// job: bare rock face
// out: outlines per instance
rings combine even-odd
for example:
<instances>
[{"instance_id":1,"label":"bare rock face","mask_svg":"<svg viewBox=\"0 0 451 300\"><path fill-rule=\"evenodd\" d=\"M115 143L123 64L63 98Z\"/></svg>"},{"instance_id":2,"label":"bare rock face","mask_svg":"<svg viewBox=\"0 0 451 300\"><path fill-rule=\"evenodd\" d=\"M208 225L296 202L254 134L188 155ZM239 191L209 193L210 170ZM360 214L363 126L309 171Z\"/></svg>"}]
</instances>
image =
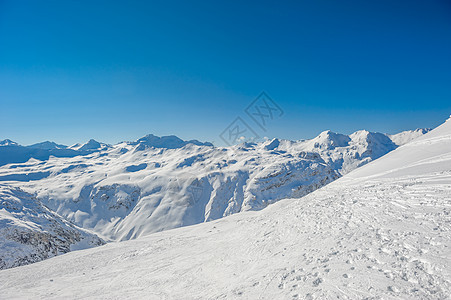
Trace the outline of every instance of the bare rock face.
<instances>
[{"instance_id":1,"label":"bare rock face","mask_svg":"<svg viewBox=\"0 0 451 300\"><path fill-rule=\"evenodd\" d=\"M18 188L14 188L0 184L0 269L4 269L28 264L40 261L57 255L66 253L72 250L82 249L102 245L106 243L94 234L88 232L70 223L46 207L32 195L25 192Z\"/></svg>"}]
</instances>

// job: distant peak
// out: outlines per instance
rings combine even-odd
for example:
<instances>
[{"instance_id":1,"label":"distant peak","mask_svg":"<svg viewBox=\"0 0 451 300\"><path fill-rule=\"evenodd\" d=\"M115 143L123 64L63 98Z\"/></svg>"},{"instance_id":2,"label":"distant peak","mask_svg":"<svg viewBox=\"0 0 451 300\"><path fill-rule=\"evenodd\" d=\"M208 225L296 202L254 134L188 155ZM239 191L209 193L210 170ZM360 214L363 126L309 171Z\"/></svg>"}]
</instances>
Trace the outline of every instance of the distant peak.
<instances>
[{"instance_id":1,"label":"distant peak","mask_svg":"<svg viewBox=\"0 0 451 300\"><path fill-rule=\"evenodd\" d=\"M5 140L0 141L0 146L18 146L19 144L9 139L5 139Z\"/></svg>"},{"instance_id":2,"label":"distant peak","mask_svg":"<svg viewBox=\"0 0 451 300\"><path fill-rule=\"evenodd\" d=\"M99 142L93 139L91 139L85 144L101 144Z\"/></svg>"},{"instance_id":3,"label":"distant peak","mask_svg":"<svg viewBox=\"0 0 451 300\"><path fill-rule=\"evenodd\" d=\"M158 137L152 134L148 134L143 137L138 140L140 140L152 138L156 138Z\"/></svg>"},{"instance_id":4,"label":"distant peak","mask_svg":"<svg viewBox=\"0 0 451 300\"><path fill-rule=\"evenodd\" d=\"M83 144L76 144L68 148L75 150L81 151L85 151L100 150L109 147L109 145L97 141L93 139L90 139L90 140Z\"/></svg>"},{"instance_id":5,"label":"distant peak","mask_svg":"<svg viewBox=\"0 0 451 300\"><path fill-rule=\"evenodd\" d=\"M322 132L317 136L320 137L346 137L346 135L338 133L336 133L330 130L326 130Z\"/></svg>"},{"instance_id":6,"label":"distant peak","mask_svg":"<svg viewBox=\"0 0 451 300\"><path fill-rule=\"evenodd\" d=\"M68 147L64 145L55 144L57 143L49 141L44 141L44 142L33 144L26 147L30 148L47 150L60 149L64 149Z\"/></svg>"},{"instance_id":7,"label":"distant peak","mask_svg":"<svg viewBox=\"0 0 451 300\"><path fill-rule=\"evenodd\" d=\"M264 148L267 150L273 150L277 148L280 144L280 143L279 139L275 138L274 138L270 140L269 140L264 143Z\"/></svg>"},{"instance_id":8,"label":"distant peak","mask_svg":"<svg viewBox=\"0 0 451 300\"><path fill-rule=\"evenodd\" d=\"M391 134L387 134L387 135L396 145L400 146L406 144L415 139L418 138L431 131L431 129L427 128L418 128L414 130L409 130L403 131L399 133L390 135Z\"/></svg>"},{"instance_id":9,"label":"distant peak","mask_svg":"<svg viewBox=\"0 0 451 300\"><path fill-rule=\"evenodd\" d=\"M160 137L152 134L148 134L131 144L137 144L141 145L140 149L144 146L159 148L163 148L172 149L180 148L184 146L189 144L193 144L199 146L214 146L208 142L201 142L197 140L193 140L185 141L174 135L164 136Z\"/></svg>"},{"instance_id":10,"label":"distant peak","mask_svg":"<svg viewBox=\"0 0 451 300\"><path fill-rule=\"evenodd\" d=\"M320 135L329 135L333 133L331 130L326 130L322 132L321 131Z\"/></svg>"},{"instance_id":11,"label":"distant peak","mask_svg":"<svg viewBox=\"0 0 451 300\"><path fill-rule=\"evenodd\" d=\"M372 132L365 130L359 130L350 135L352 142L357 144L364 145L371 145L371 147L374 147L378 145L382 147L387 148L392 150L396 148L396 144L392 141L392 139L385 134L377 132Z\"/></svg>"},{"instance_id":12,"label":"distant peak","mask_svg":"<svg viewBox=\"0 0 451 300\"><path fill-rule=\"evenodd\" d=\"M355 136L360 135L367 135L371 133L367 130L363 130L365 129L361 130L358 130L356 131L352 134L350 135L357 135Z\"/></svg>"},{"instance_id":13,"label":"distant peak","mask_svg":"<svg viewBox=\"0 0 451 300\"><path fill-rule=\"evenodd\" d=\"M322 132L316 137L312 140L314 143L314 147L316 148L327 149L332 149L336 147L343 147L347 146L350 140L349 136L333 132L329 130L327 130Z\"/></svg>"},{"instance_id":14,"label":"distant peak","mask_svg":"<svg viewBox=\"0 0 451 300\"><path fill-rule=\"evenodd\" d=\"M358 130L350 135L350 137L352 140L363 139L389 139L386 134L385 134L378 132L374 132L366 130Z\"/></svg>"}]
</instances>

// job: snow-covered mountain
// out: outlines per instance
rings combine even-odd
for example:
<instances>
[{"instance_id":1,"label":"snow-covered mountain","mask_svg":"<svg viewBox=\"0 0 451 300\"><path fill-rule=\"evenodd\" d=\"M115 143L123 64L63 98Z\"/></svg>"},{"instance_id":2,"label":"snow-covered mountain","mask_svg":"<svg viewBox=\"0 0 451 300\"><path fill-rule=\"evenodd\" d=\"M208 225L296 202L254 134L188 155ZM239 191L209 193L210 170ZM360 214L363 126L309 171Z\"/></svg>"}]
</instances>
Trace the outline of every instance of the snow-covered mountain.
<instances>
[{"instance_id":1,"label":"snow-covered mountain","mask_svg":"<svg viewBox=\"0 0 451 300\"><path fill-rule=\"evenodd\" d=\"M201 142L196 140L185 141L173 135L160 137L150 134L139 139L135 142L127 143L130 145L140 145L140 149L147 147L159 148L172 149L180 148L185 146L189 144L200 146L212 146L214 145L208 142Z\"/></svg>"},{"instance_id":2,"label":"snow-covered mountain","mask_svg":"<svg viewBox=\"0 0 451 300\"><path fill-rule=\"evenodd\" d=\"M74 150L83 152L84 151L99 151L108 149L110 146L110 145L103 143L97 141L93 139L90 139L89 141L83 144L76 144L69 147L67 148Z\"/></svg>"},{"instance_id":3,"label":"snow-covered mountain","mask_svg":"<svg viewBox=\"0 0 451 300\"><path fill-rule=\"evenodd\" d=\"M93 231L106 240L127 240L151 233L213 220L236 213L249 210L257 210L285 198L301 197L333 181L342 175L393 150L397 147L386 135L364 131L360 131L348 136L326 131L312 140L294 141L273 139L260 143L247 143L225 148L217 148L210 144L196 141L184 141L174 136L160 137L148 135L134 142L125 142L110 146L92 140L82 146L72 147L71 151L81 151L96 150L86 154L63 158L51 157L44 161L34 160L19 164L11 164L0 167L0 181L36 195L39 200L54 211L76 225Z\"/></svg>"},{"instance_id":4,"label":"snow-covered mountain","mask_svg":"<svg viewBox=\"0 0 451 300\"><path fill-rule=\"evenodd\" d=\"M396 145L400 146L406 144L412 140L417 138L425 134L430 131L432 130L428 128L424 128L422 129L410 130L401 132L397 134L389 135L387 135Z\"/></svg>"},{"instance_id":5,"label":"snow-covered mountain","mask_svg":"<svg viewBox=\"0 0 451 300\"><path fill-rule=\"evenodd\" d=\"M152 234L138 239L70 253L36 264L0 271L0 289L4 298L25 298L31 296L43 299L68 297L76 298L218 299L448 299L451 292L450 228L451 178L451 119L442 126L372 162L345 175L340 179L302 198L282 200L261 211L248 211L207 223ZM279 149L286 141L269 141L265 144L247 145L221 150L232 157L222 164L248 166L256 159L269 160L271 168L276 157L281 156L293 163L287 155L294 155ZM161 169L168 165L178 165L171 155L188 151L198 156L199 148L192 146L166 153L164 161L149 168ZM326 136L327 144L304 143L305 147L321 149L314 153L306 152L299 155L315 159L335 145ZM109 169L116 165L117 176L127 179L120 164L109 152ZM204 163L207 169L213 165L196 157L183 162L185 166ZM144 153L130 149L123 154L118 146L114 155L139 155L144 159ZM338 136L339 148L351 144L351 140ZM366 132L354 135L355 142L365 140ZM252 173L257 183L266 178L288 178L284 177L259 177L257 173ZM260 153L244 161L239 161L245 153ZM212 148L209 158L224 158ZM154 157L162 149L154 149L148 155ZM67 182L78 184L86 181L73 181L68 177ZM160 206L148 199L147 206ZM371 137L372 142L381 142L380 137ZM176 211L168 209L165 215L169 216ZM60 163L50 159L53 165L61 167ZM127 203L125 194L121 192L123 203ZM108 204L111 197L102 198ZM160 173L161 180L169 180ZM371 155L367 148L363 153ZM108 181L111 171L104 180Z\"/></svg>"},{"instance_id":6,"label":"snow-covered mountain","mask_svg":"<svg viewBox=\"0 0 451 300\"><path fill-rule=\"evenodd\" d=\"M9 139L5 139L5 140L0 141L0 146L18 146L19 144Z\"/></svg>"},{"instance_id":7,"label":"snow-covered mountain","mask_svg":"<svg viewBox=\"0 0 451 300\"><path fill-rule=\"evenodd\" d=\"M295 195L300 197L338 178L338 173L325 163L318 154L304 152L294 154L264 150L262 144L241 145L229 148L216 148L209 146L199 146L191 144L175 149L149 147L140 143L122 143L107 150L70 158L51 158L45 162L31 160L23 164L6 165L0 168L0 181L36 194L45 205L75 224L94 231L107 239L116 240L123 240L137 237L144 234L212 220L245 210L260 209L277 200Z\"/></svg>"},{"instance_id":8,"label":"snow-covered mountain","mask_svg":"<svg viewBox=\"0 0 451 300\"><path fill-rule=\"evenodd\" d=\"M74 149L48 141L27 146L23 146L10 140L0 141L0 166L13 163L23 163L33 159L44 161L48 160L51 156L56 157L72 157L89 154L98 151L105 149L101 147L97 149Z\"/></svg>"},{"instance_id":9,"label":"snow-covered mountain","mask_svg":"<svg viewBox=\"0 0 451 300\"><path fill-rule=\"evenodd\" d=\"M285 151L301 151L311 153L316 153L320 155L323 160L335 170L342 175L347 173L360 166L380 157L393 150L397 147L390 139L387 135L360 130L350 135L337 134L330 131L324 131L314 139L300 142L285 141L279 144L278 149Z\"/></svg>"},{"instance_id":10,"label":"snow-covered mountain","mask_svg":"<svg viewBox=\"0 0 451 300\"><path fill-rule=\"evenodd\" d=\"M60 149L66 149L67 147L67 146L59 144L54 143L56 142L45 141L45 142L38 143L27 146L27 147L31 148L47 150Z\"/></svg>"},{"instance_id":11,"label":"snow-covered mountain","mask_svg":"<svg viewBox=\"0 0 451 300\"><path fill-rule=\"evenodd\" d=\"M38 200L33 196L17 188L0 185L0 269L8 268L36 262L51 257L71 251L98 246L105 243L95 235L68 222L47 208Z\"/></svg>"},{"instance_id":12,"label":"snow-covered mountain","mask_svg":"<svg viewBox=\"0 0 451 300\"><path fill-rule=\"evenodd\" d=\"M78 143L68 147L49 141L38 143L27 146L23 146L9 139L0 141L0 166L12 163L22 163L26 162L30 159L37 159L43 161L48 160L50 156L59 157L71 157L88 155L94 152L102 151L110 149L112 146L92 139L85 143ZM207 142L203 143L196 140L184 141L175 136L167 136L159 137L152 135L148 135L134 142L124 142L130 145L140 145L143 149L147 147L164 148L173 149L182 147L189 144L192 144L200 146L213 146L212 144Z\"/></svg>"}]
</instances>

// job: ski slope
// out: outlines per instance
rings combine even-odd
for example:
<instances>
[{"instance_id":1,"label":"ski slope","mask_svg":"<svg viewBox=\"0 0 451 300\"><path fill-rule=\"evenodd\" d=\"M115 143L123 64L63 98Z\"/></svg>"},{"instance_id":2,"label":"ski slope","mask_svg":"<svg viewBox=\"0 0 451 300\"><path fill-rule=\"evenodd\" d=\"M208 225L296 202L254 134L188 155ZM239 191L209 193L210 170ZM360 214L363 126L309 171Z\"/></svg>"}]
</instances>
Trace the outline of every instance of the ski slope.
<instances>
[{"instance_id":1,"label":"ski slope","mask_svg":"<svg viewBox=\"0 0 451 300\"><path fill-rule=\"evenodd\" d=\"M448 299L451 294L451 216L451 120L414 141L398 148L389 154L300 199L282 200L261 211L245 212L207 223L156 233L133 240L109 244L96 248L73 252L31 265L0 271L0 298L83 299L270 299Z\"/></svg>"}]
</instances>

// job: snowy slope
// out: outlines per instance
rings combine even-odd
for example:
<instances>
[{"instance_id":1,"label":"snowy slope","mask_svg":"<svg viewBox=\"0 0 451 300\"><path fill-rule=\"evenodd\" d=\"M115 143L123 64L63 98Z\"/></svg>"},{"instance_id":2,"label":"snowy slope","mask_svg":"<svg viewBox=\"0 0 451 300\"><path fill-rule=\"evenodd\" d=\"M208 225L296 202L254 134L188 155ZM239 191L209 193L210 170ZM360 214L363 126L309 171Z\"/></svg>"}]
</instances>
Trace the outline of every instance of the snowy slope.
<instances>
[{"instance_id":1,"label":"snowy slope","mask_svg":"<svg viewBox=\"0 0 451 300\"><path fill-rule=\"evenodd\" d=\"M387 155L302 198L283 200L261 211L246 212L211 222L157 233L134 240L108 244L102 247L73 252L32 265L0 271L0 289L4 298L97 298L170 299L422 299L448 299L451 292L451 235L450 231L451 177L451 120L410 144L401 147Z\"/></svg>"},{"instance_id":2,"label":"snowy slope","mask_svg":"<svg viewBox=\"0 0 451 300\"><path fill-rule=\"evenodd\" d=\"M50 157L47 161L30 160L26 163L0 166L0 180L35 194L48 207L78 226L92 230L107 240L126 240L159 231L215 220L238 212L261 209L272 203L285 198L301 197L331 182L347 172L373 160L396 148L393 142L383 134L360 131L348 136L326 131L312 140L292 141L273 139L258 144L248 143L226 148L217 148L208 143L193 141L184 141L174 136L160 137L148 135L134 142L125 142L110 146L92 140L83 145L73 146L71 150L96 150L88 154L65 158Z\"/></svg>"},{"instance_id":3,"label":"snowy slope","mask_svg":"<svg viewBox=\"0 0 451 300\"><path fill-rule=\"evenodd\" d=\"M19 189L0 185L0 269L8 268L27 264L35 262L74 250L98 246L105 243L96 236L75 226L66 221L41 204L39 200Z\"/></svg>"}]
</instances>

